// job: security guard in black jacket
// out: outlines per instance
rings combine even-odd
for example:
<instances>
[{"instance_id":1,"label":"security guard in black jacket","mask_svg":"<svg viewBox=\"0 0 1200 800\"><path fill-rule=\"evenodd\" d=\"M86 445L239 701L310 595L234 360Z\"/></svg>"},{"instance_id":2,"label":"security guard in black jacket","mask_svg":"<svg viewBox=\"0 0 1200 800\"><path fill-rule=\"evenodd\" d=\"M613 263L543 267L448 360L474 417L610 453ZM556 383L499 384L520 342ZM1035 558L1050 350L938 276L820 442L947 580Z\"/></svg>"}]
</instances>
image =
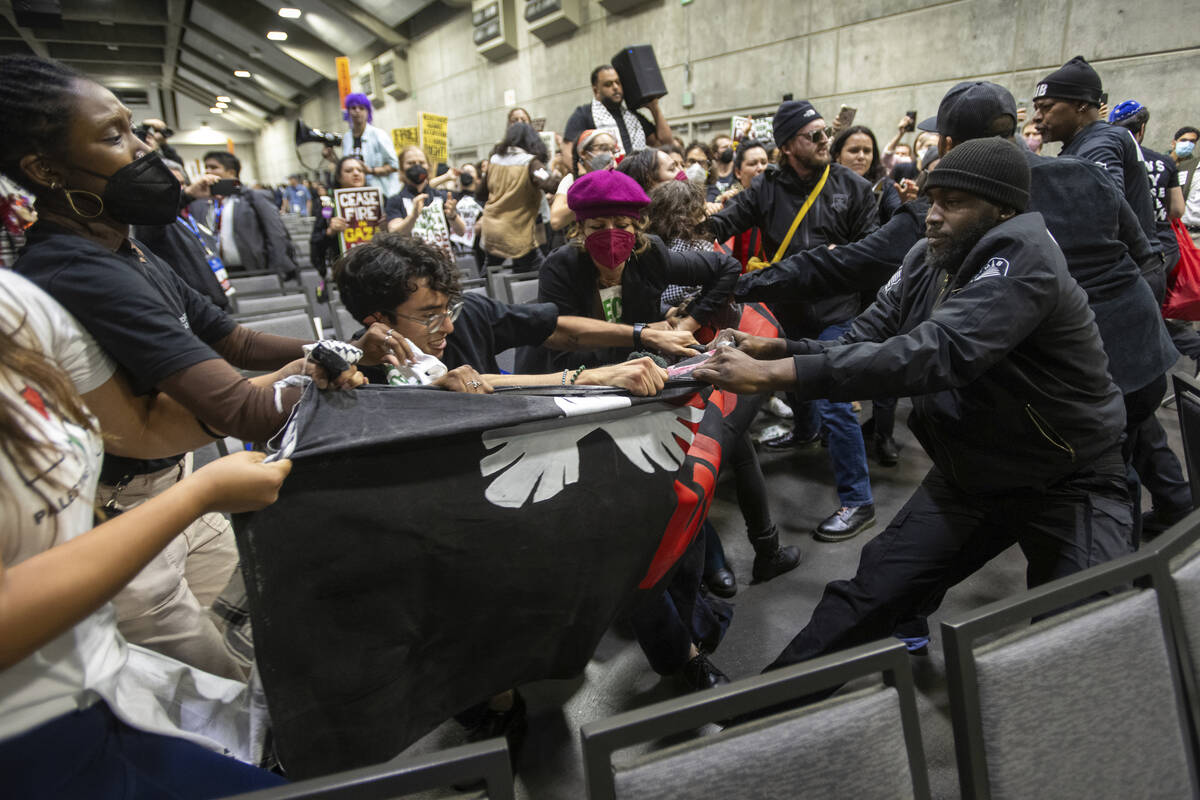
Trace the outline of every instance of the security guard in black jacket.
<instances>
[{"instance_id":1,"label":"security guard in black jacket","mask_svg":"<svg viewBox=\"0 0 1200 800\"><path fill-rule=\"evenodd\" d=\"M1155 259L1161 263L1163 252L1156 236L1155 213L1149 180L1139 147L1129 131L1101 120L1099 110L1106 98L1099 75L1082 56L1077 56L1038 83L1034 95L1034 114L1032 120L1045 142L1063 142L1060 155L1073 155L1098 164L1104 168L1124 195L1149 241Z\"/></svg>"},{"instance_id":2,"label":"security guard in black jacket","mask_svg":"<svg viewBox=\"0 0 1200 800\"><path fill-rule=\"evenodd\" d=\"M1040 214L1026 212L1031 174L1025 157L1012 143L995 137L968 141L947 153L925 183L932 202L927 218L928 238L913 248L872 307L856 319L850 332L837 342L767 340L727 331L718 337L737 346L720 348L695 377L738 392L755 393L789 386L808 397L851 397L879 391L914 396L910 425L935 466L884 532L864 548L855 578L829 583L810 621L769 668L775 668L891 635L898 623L923 612L947 590L1015 542L1029 559L1028 583L1036 585L1130 552L1132 518L1120 445L1125 418L1120 392L1107 373L1107 362L1085 294L1072 277Z\"/></svg>"}]
</instances>

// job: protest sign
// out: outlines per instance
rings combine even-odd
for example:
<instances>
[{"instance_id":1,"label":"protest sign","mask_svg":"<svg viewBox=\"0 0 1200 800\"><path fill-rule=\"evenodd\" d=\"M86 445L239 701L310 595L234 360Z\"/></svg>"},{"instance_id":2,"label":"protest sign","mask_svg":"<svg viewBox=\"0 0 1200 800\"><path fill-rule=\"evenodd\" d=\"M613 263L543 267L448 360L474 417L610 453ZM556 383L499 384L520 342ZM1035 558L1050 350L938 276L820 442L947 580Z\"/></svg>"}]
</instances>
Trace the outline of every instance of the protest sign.
<instances>
[{"instance_id":1,"label":"protest sign","mask_svg":"<svg viewBox=\"0 0 1200 800\"><path fill-rule=\"evenodd\" d=\"M748 138L768 142L773 141L773 116L752 117L735 116L731 117L731 136L736 139ZM746 134L747 123L750 123L750 132Z\"/></svg>"},{"instance_id":2,"label":"protest sign","mask_svg":"<svg viewBox=\"0 0 1200 800\"><path fill-rule=\"evenodd\" d=\"M393 144L397 155L403 154L404 149L410 146L419 146L420 142L418 128L415 126L405 127L392 129Z\"/></svg>"},{"instance_id":3,"label":"protest sign","mask_svg":"<svg viewBox=\"0 0 1200 800\"><path fill-rule=\"evenodd\" d=\"M339 234L339 244L341 253L371 241L375 234L377 226L383 222L383 192L377 187L334 189L335 215L347 221L347 228Z\"/></svg>"},{"instance_id":4,"label":"protest sign","mask_svg":"<svg viewBox=\"0 0 1200 800\"><path fill-rule=\"evenodd\" d=\"M433 114L428 112L419 112L419 125L420 143L432 171L439 164L448 163L448 117L444 115Z\"/></svg>"}]
</instances>

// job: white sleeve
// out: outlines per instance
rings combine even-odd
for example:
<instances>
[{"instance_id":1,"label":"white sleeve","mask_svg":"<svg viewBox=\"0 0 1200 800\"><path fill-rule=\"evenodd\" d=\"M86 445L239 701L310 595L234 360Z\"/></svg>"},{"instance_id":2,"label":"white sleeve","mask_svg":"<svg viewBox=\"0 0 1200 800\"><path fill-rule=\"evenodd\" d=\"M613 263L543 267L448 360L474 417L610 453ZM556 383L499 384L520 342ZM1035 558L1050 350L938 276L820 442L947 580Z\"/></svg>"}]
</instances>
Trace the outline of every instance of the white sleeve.
<instances>
[{"instance_id":1,"label":"white sleeve","mask_svg":"<svg viewBox=\"0 0 1200 800\"><path fill-rule=\"evenodd\" d=\"M1185 211L1182 217L1183 224L1191 227L1200 226L1200 174L1193 176L1192 183L1188 197L1186 198ZM1193 167L1193 171L1200 170L1200 165Z\"/></svg>"},{"instance_id":2,"label":"white sleeve","mask_svg":"<svg viewBox=\"0 0 1200 800\"><path fill-rule=\"evenodd\" d=\"M30 346L39 346L48 358L68 375L80 395L89 392L105 383L115 373L115 364L90 335L61 305L30 281L8 270L0 270L0 322L8 331L18 331L19 340Z\"/></svg>"}]
</instances>

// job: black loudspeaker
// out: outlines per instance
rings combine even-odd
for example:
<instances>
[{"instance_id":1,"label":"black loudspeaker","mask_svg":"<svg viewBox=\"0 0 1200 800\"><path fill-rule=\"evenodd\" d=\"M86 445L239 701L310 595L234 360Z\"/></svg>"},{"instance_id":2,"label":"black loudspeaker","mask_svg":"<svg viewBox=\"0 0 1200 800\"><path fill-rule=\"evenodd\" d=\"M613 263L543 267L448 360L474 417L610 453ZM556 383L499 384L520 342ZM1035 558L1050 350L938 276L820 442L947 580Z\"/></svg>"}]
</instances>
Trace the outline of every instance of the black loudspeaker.
<instances>
[{"instance_id":1,"label":"black loudspeaker","mask_svg":"<svg viewBox=\"0 0 1200 800\"><path fill-rule=\"evenodd\" d=\"M14 19L19 27L62 28L62 7L61 0L13 0L12 4Z\"/></svg>"},{"instance_id":2,"label":"black loudspeaker","mask_svg":"<svg viewBox=\"0 0 1200 800\"><path fill-rule=\"evenodd\" d=\"M668 94L663 78L652 47L647 45L625 47L613 57L611 62L621 81L626 106L631 110L642 107L651 101Z\"/></svg>"}]
</instances>

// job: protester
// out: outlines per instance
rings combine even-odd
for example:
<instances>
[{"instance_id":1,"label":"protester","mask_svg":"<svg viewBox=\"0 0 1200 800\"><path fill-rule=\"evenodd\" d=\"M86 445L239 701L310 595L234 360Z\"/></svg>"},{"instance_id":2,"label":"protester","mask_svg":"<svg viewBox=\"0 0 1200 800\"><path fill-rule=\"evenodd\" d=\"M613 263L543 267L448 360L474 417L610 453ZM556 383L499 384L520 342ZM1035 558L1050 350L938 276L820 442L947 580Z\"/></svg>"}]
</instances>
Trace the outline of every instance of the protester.
<instances>
[{"instance_id":1,"label":"protester","mask_svg":"<svg viewBox=\"0 0 1200 800\"><path fill-rule=\"evenodd\" d=\"M843 245L858 240L877 228L876 202L869 183L844 166L830 162L829 140L824 120L809 101L785 101L774 115L774 138L780 149L779 163L771 166L708 221L721 241L756 226L763 233L763 251L773 259L821 245ZM784 449L817 440L820 426L829 431L829 451L836 478L840 508L818 525L814 534L826 542L849 539L874 522L874 508L862 431L850 404L820 399L812 410L790 403L796 413L794 430L767 443ZM860 308L858 293L846 293L800 303L772 303L772 309L789 336L815 336L831 340L841 337Z\"/></svg>"},{"instance_id":2,"label":"protester","mask_svg":"<svg viewBox=\"0 0 1200 800\"><path fill-rule=\"evenodd\" d=\"M881 161L874 133L866 126L856 125L847 128L839 133L830 145L830 156L833 161L849 168L872 184L872 191L876 198L879 224L885 224L900 206L901 202L895 183L889 176Z\"/></svg>"},{"instance_id":3,"label":"protester","mask_svg":"<svg viewBox=\"0 0 1200 800\"><path fill-rule=\"evenodd\" d=\"M429 165L423 149L409 145L400 156L404 186L398 193L388 198L385 207L385 218L388 232L412 235L437 246L452 254L449 237L451 232L461 235L465 233L465 225L457 213L455 200L444 190L433 186L429 176ZM485 180L487 171L481 170Z\"/></svg>"},{"instance_id":4,"label":"protester","mask_svg":"<svg viewBox=\"0 0 1200 800\"><path fill-rule=\"evenodd\" d=\"M283 779L223 754L235 748L242 759L250 758L247 691L243 686L124 642L109 600L156 554L199 516L218 511L251 511L272 503L291 465L286 460L264 465L261 454L237 453L206 467L140 507L91 529L101 456L120 427L139 432L132 442L147 455L171 453L207 439L183 407L138 422L132 399L115 366L59 305L29 282L4 269L0 274L0 419L5 441L0 466L5 488L0 497L5 523L0 538L0 761L6 794L21 798L92 797L119 791L130 796L217 797L280 784ZM102 428L80 394L104 411ZM0 69L11 76L11 62Z\"/></svg>"},{"instance_id":5,"label":"protester","mask_svg":"<svg viewBox=\"0 0 1200 800\"><path fill-rule=\"evenodd\" d=\"M313 206L313 200L309 189L301 183L300 175L293 175L288 177L288 185L283 190L282 212L296 214L302 216L312 216Z\"/></svg>"},{"instance_id":6,"label":"protester","mask_svg":"<svg viewBox=\"0 0 1200 800\"><path fill-rule=\"evenodd\" d=\"M489 168L476 193L476 199L484 206L480 226L483 248L486 254L485 266L501 264L509 259L515 269L537 269L542 263L543 255L537 244L535 236L539 212L545 200L544 193L555 191L561 177L547 168L548 152L540 137L528 124L519 122L510 125L504 138L492 150Z\"/></svg>"},{"instance_id":7,"label":"protester","mask_svg":"<svg viewBox=\"0 0 1200 800\"><path fill-rule=\"evenodd\" d=\"M386 199L398 193L401 187L396 172L403 169L396 154L391 136L385 131L370 124L373 120L373 107L365 94L351 93L345 96L343 118L350 123L350 128L343 136L341 157L353 155L358 157L367 169L366 185L380 188ZM327 147L324 151L325 160L335 164L338 158L333 149Z\"/></svg>"},{"instance_id":8,"label":"protester","mask_svg":"<svg viewBox=\"0 0 1200 800\"><path fill-rule=\"evenodd\" d=\"M706 201L713 202L721 194L729 189L736 179L733 170L733 165L735 154L732 137L724 135L714 137L708 147L713 159L713 170L715 177L708 190Z\"/></svg>"},{"instance_id":9,"label":"protester","mask_svg":"<svg viewBox=\"0 0 1200 800\"><path fill-rule=\"evenodd\" d=\"M614 153L617 145L613 136L603 131L585 130L580 135L573 149L573 173L565 176L558 185L551 207L551 225L554 230L566 229L575 219L567 201L568 190L578 176L595 170L616 168Z\"/></svg>"},{"instance_id":10,"label":"protester","mask_svg":"<svg viewBox=\"0 0 1200 800\"><path fill-rule=\"evenodd\" d=\"M1172 274L1179 258L1179 247L1169 220L1181 218L1184 210L1184 198L1180 185L1177 165L1169 156L1155 152L1142 144L1151 112L1135 100L1129 100L1115 105L1109 115L1108 122L1128 130L1132 133L1140 149L1147 170L1154 207L1157 237L1163 251L1164 259L1163 269L1166 275Z\"/></svg>"},{"instance_id":11,"label":"protester","mask_svg":"<svg viewBox=\"0 0 1200 800\"><path fill-rule=\"evenodd\" d=\"M768 581L795 568L800 563L800 550L794 546L780 547L777 529L771 518L766 486L759 460L748 431L742 431L728 460L723 462L723 469L728 465L735 477L738 502L746 527L747 536L755 552L751 575L755 583ZM650 194L647 232L660 238L675 252L713 252L714 243L706 225L705 202L701 188L692 182L672 181L656 187ZM726 559L724 549L714 526L706 521L703 531L706 537L704 583L716 596L728 598L737 594L736 578ZM671 284L663 291L661 302L664 311L678 313L679 308L689 303L700 288ZM728 324L735 325L737 319L730 319Z\"/></svg>"},{"instance_id":12,"label":"protester","mask_svg":"<svg viewBox=\"0 0 1200 800\"><path fill-rule=\"evenodd\" d=\"M886 530L865 546L854 579L829 583L810 621L767 669L773 669L891 635L900 621L935 608L945 591L1016 542L1028 560L1027 580L1032 587L1129 552L1132 520L1120 449L1123 421L1120 393L1106 372L1106 361L1085 293L1072 278L1039 213L1024 213L1029 197L1030 171L1025 158L1010 142L987 137L957 145L928 176L928 239L912 249L873 305L839 341L762 339L735 332L721 335L733 347L721 347L695 377L738 392L753 394L791 386L806 396L858 397L881 391L914 398L910 424L935 465Z\"/></svg>"},{"instance_id":13,"label":"protester","mask_svg":"<svg viewBox=\"0 0 1200 800\"><path fill-rule=\"evenodd\" d=\"M1037 126L1033 121L1029 121L1022 127L1022 136L1024 144L1029 150L1035 154L1040 154L1042 147L1042 135L1039 131Z\"/></svg>"},{"instance_id":14,"label":"protester","mask_svg":"<svg viewBox=\"0 0 1200 800\"><path fill-rule=\"evenodd\" d=\"M685 175L671 155L662 148L652 148L639 151L625 157L617 167L618 171L632 178L647 193L656 186L669 181L686 179Z\"/></svg>"},{"instance_id":15,"label":"protester","mask_svg":"<svg viewBox=\"0 0 1200 800\"><path fill-rule=\"evenodd\" d=\"M324 281L327 277L333 264L340 255L339 235L350 225L344 218L336 215L336 208L331 205L329 218L320 213L315 216L313 229L310 238L310 260ZM344 156L335 164L333 183L333 189L350 188L360 188L366 186L366 168L357 156Z\"/></svg>"},{"instance_id":16,"label":"protester","mask_svg":"<svg viewBox=\"0 0 1200 800\"><path fill-rule=\"evenodd\" d=\"M302 341L255 332L242 327L189 287L154 254L129 238L129 225L169 225L182 200L180 182L132 132L128 110L106 89L57 62L31 57L10 57L0 60L0 84L33 87L40 102L6 118L0 139L0 171L37 195L39 222L29 231L29 242L15 268L65 306L127 374L135 396L161 391L189 410L214 436L228 434L250 442L268 440L282 425L300 394L300 388L283 389L277 402L273 381L304 371ZM214 673L242 679L248 666L226 646L204 607L222 590L236 566L237 556L229 522L218 515L206 515L175 541L115 599L119 622L126 637ZM151 460L118 457L109 452L100 475L99 503L118 514L167 489L191 472L190 456ZM391 352L377 329L361 342L371 363ZM249 381L233 367L274 372ZM362 381L362 375L349 371L337 379L349 387ZM192 575L207 577L184 583L184 569L192 559Z\"/></svg>"},{"instance_id":17,"label":"protester","mask_svg":"<svg viewBox=\"0 0 1200 800\"><path fill-rule=\"evenodd\" d=\"M597 66L591 73L591 82L593 97L592 103L578 106L568 120L562 133L568 149L583 131L599 129L616 130L623 153L628 154L650 147L673 143L673 134L656 98L646 105L654 120L653 124L641 114L623 107L624 95L619 75L611 65Z\"/></svg>"}]
</instances>

